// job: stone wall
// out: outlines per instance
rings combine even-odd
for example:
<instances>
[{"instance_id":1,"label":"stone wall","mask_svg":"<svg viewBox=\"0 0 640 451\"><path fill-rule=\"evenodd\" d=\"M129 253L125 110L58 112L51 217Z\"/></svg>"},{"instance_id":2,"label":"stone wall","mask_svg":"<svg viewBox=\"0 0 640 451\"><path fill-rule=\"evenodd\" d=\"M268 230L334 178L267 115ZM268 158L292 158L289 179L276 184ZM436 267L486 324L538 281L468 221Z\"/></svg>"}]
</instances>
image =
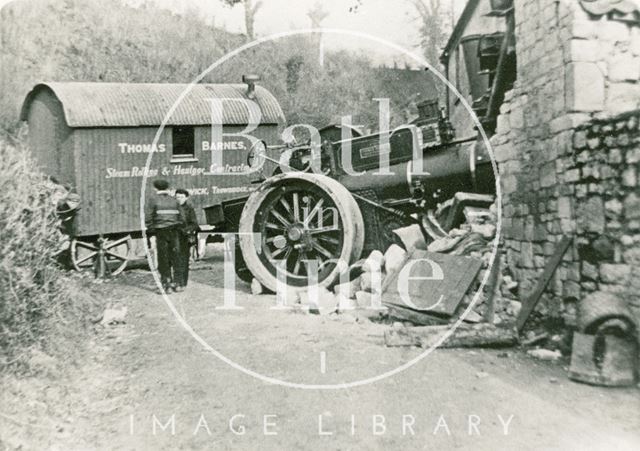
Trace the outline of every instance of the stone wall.
<instances>
[{"instance_id":1,"label":"stone wall","mask_svg":"<svg viewBox=\"0 0 640 451\"><path fill-rule=\"evenodd\" d=\"M636 168L624 160L629 154L633 162L638 143L633 143L636 131L617 129L619 122L606 120L621 112L637 108L640 102L640 26L589 15L577 0L515 0L517 80L512 90L507 93L498 118L496 133L491 139L500 174L503 197L503 241L509 267L518 280L521 299L529 294L562 235L576 237L544 295L537 310L541 315L564 318L569 323L574 322L575 302L586 292L602 288L619 290L631 268L605 265L628 265L622 251L616 258L591 263L584 261L583 248L601 236L610 236L617 223L624 224L611 239L621 246L636 238L633 234L634 220L627 224L624 202L631 193L637 193ZM616 141L618 136L626 136L630 143L624 148ZM586 135L587 148L578 150L575 146ZM617 219L613 219L612 208L618 208L617 200L622 206ZM610 154L622 160L618 163L609 162ZM610 132L610 125L621 134Z\"/></svg>"},{"instance_id":2,"label":"stone wall","mask_svg":"<svg viewBox=\"0 0 640 451\"><path fill-rule=\"evenodd\" d=\"M579 171L580 179L574 184L575 198L567 198L563 202L574 202L576 222L576 242L581 263L580 286L583 295L596 291L613 292L627 300L640 324L640 192L638 180L640 165L640 111L636 110L607 120L596 120L579 128L573 136L573 170Z\"/></svg>"}]
</instances>

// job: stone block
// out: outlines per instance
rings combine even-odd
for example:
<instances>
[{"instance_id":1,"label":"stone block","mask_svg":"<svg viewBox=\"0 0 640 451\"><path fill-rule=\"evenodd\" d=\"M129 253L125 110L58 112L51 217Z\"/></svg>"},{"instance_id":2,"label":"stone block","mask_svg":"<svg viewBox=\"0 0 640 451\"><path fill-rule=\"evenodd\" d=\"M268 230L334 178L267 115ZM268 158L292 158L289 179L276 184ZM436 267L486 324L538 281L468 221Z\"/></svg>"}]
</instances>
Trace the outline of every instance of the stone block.
<instances>
[{"instance_id":1,"label":"stone block","mask_svg":"<svg viewBox=\"0 0 640 451\"><path fill-rule=\"evenodd\" d=\"M621 202L617 199L614 198L609 200L605 202L605 206L606 212L610 215L615 216L613 217L620 215L622 212L623 206Z\"/></svg>"},{"instance_id":2,"label":"stone block","mask_svg":"<svg viewBox=\"0 0 640 451\"><path fill-rule=\"evenodd\" d=\"M617 145L621 147L626 147L630 145L630 138L628 134L626 133L622 133L618 135L616 142Z\"/></svg>"},{"instance_id":3,"label":"stone block","mask_svg":"<svg viewBox=\"0 0 640 451\"><path fill-rule=\"evenodd\" d=\"M587 62L574 62L567 65L565 83L565 101L569 111L577 111L584 112L599 111L604 108L605 100L605 78L600 68L596 64Z\"/></svg>"},{"instance_id":4,"label":"stone block","mask_svg":"<svg viewBox=\"0 0 640 451\"><path fill-rule=\"evenodd\" d=\"M512 220L511 237L518 240L523 240L524 238L524 224L522 218L513 218Z\"/></svg>"},{"instance_id":5,"label":"stone block","mask_svg":"<svg viewBox=\"0 0 640 451\"><path fill-rule=\"evenodd\" d=\"M638 185L637 178L637 174L635 166L630 166L625 169L622 174L622 185L629 187L634 187Z\"/></svg>"},{"instance_id":6,"label":"stone block","mask_svg":"<svg viewBox=\"0 0 640 451\"><path fill-rule=\"evenodd\" d=\"M540 171L540 179L539 177L541 187L548 187L553 186L557 183L555 162L550 162L541 166Z\"/></svg>"},{"instance_id":7,"label":"stone block","mask_svg":"<svg viewBox=\"0 0 640 451\"><path fill-rule=\"evenodd\" d=\"M624 209L624 215L627 220L633 219L640 219L640 198L637 194L632 192L626 196L623 203Z\"/></svg>"},{"instance_id":8,"label":"stone block","mask_svg":"<svg viewBox=\"0 0 640 451\"><path fill-rule=\"evenodd\" d=\"M587 141L587 145L590 150L594 150L598 148L599 148L602 143L602 139L598 136L590 137ZM587 161L591 160L589 158Z\"/></svg>"},{"instance_id":9,"label":"stone block","mask_svg":"<svg viewBox=\"0 0 640 451\"><path fill-rule=\"evenodd\" d=\"M611 83L607 89L606 104L606 110L607 110L613 113L620 113L635 109L640 105L640 85L628 83Z\"/></svg>"},{"instance_id":10,"label":"stone block","mask_svg":"<svg viewBox=\"0 0 640 451\"><path fill-rule=\"evenodd\" d=\"M510 174L519 173L521 170L521 165L520 161L516 160L511 160L500 164L500 173L505 174Z\"/></svg>"},{"instance_id":11,"label":"stone block","mask_svg":"<svg viewBox=\"0 0 640 451\"><path fill-rule=\"evenodd\" d=\"M580 178L580 173L579 169L570 169L572 170L567 170L564 174L564 181L567 183L572 183L576 182L581 179Z\"/></svg>"},{"instance_id":12,"label":"stone block","mask_svg":"<svg viewBox=\"0 0 640 451\"><path fill-rule=\"evenodd\" d=\"M640 28L636 27L632 27L630 35L630 40L629 49L632 53L633 54L637 56L640 56Z\"/></svg>"},{"instance_id":13,"label":"stone block","mask_svg":"<svg viewBox=\"0 0 640 451\"><path fill-rule=\"evenodd\" d=\"M622 163L622 154L619 148L611 148L609 152L608 160L610 164L618 164Z\"/></svg>"},{"instance_id":14,"label":"stone block","mask_svg":"<svg viewBox=\"0 0 640 451\"><path fill-rule=\"evenodd\" d=\"M507 194L514 193L517 189L518 184L518 180L516 176L510 175L505 176L500 178L503 194Z\"/></svg>"},{"instance_id":15,"label":"stone block","mask_svg":"<svg viewBox=\"0 0 640 451\"><path fill-rule=\"evenodd\" d=\"M583 278L594 281L598 280L599 274L599 270L597 266L585 261L582 262L581 274Z\"/></svg>"},{"instance_id":16,"label":"stone block","mask_svg":"<svg viewBox=\"0 0 640 451\"><path fill-rule=\"evenodd\" d=\"M514 147L511 143L507 142L507 143L497 146L493 146L493 151L494 157L497 162L502 162L516 159L516 153Z\"/></svg>"},{"instance_id":17,"label":"stone block","mask_svg":"<svg viewBox=\"0 0 640 451\"><path fill-rule=\"evenodd\" d=\"M571 298L580 299L580 286L577 282L569 280L564 282L563 287L563 298Z\"/></svg>"},{"instance_id":18,"label":"stone block","mask_svg":"<svg viewBox=\"0 0 640 451\"><path fill-rule=\"evenodd\" d=\"M587 144L587 134L586 130L578 130L574 133L573 140L573 147L577 150L581 150L586 148Z\"/></svg>"},{"instance_id":19,"label":"stone block","mask_svg":"<svg viewBox=\"0 0 640 451\"><path fill-rule=\"evenodd\" d=\"M608 71L608 77L610 82L631 81L637 81L640 77L640 57L636 57L630 52L624 52L613 57L609 60Z\"/></svg>"},{"instance_id":20,"label":"stone block","mask_svg":"<svg viewBox=\"0 0 640 451\"><path fill-rule=\"evenodd\" d=\"M616 264L604 263L599 265L599 272L600 278L603 283L621 285L627 285L631 274L632 265L624 264Z\"/></svg>"},{"instance_id":21,"label":"stone block","mask_svg":"<svg viewBox=\"0 0 640 451\"><path fill-rule=\"evenodd\" d=\"M635 148L627 150L626 153L625 157L625 161L630 164L634 164L640 162L640 147Z\"/></svg>"},{"instance_id":22,"label":"stone block","mask_svg":"<svg viewBox=\"0 0 640 451\"><path fill-rule=\"evenodd\" d=\"M605 226L605 222L604 205L602 199L599 197L592 197L584 202L581 202L578 206L576 215L582 230L590 232L600 233L604 232Z\"/></svg>"},{"instance_id":23,"label":"stone block","mask_svg":"<svg viewBox=\"0 0 640 451\"><path fill-rule=\"evenodd\" d=\"M558 200L558 216L561 218L571 218L572 216L571 199L568 197L560 197Z\"/></svg>"},{"instance_id":24,"label":"stone block","mask_svg":"<svg viewBox=\"0 0 640 451\"><path fill-rule=\"evenodd\" d=\"M535 268L534 261L533 244L529 242L523 242L521 249L521 266L525 268Z\"/></svg>"},{"instance_id":25,"label":"stone block","mask_svg":"<svg viewBox=\"0 0 640 451\"><path fill-rule=\"evenodd\" d=\"M597 26L598 22L591 20L574 20L572 24L571 33L573 38L591 39L597 36Z\"/></svg>"},{"instance_id":26,"label":"stone block","mask_svg":"<svg viewBox=\"0 0 640 451\"><path fill-rule=\"evenodd\" d=\"M568 55L569 61L578 62L594 62L599 60L600 54L600 46L598 40L572 39L569 44L569 53Z\"/></svg>"},{"instance_id":27,"label":"stone block","mask_svg":"<svg viewBox=\"0 0 640 451\"><path fill-rule=\"evenodd\" d=\"M509 116L509 122L511 129L522 129L524 126L524 114L523 109L520 105L515 107L512 107Z\"/></svg>"},{"instance_id":28,"label":"stone block","mask_svg":"<svg viewBox=\"0 0 640 451\"><path fill-rule=\"evenodd\" d=\"M572 233L575 231L576 227L576 223L574 220L570 219L562 218L560 221L560 228L561 232L566 233Z\"/></svg>"},{"instance_id":29,"label":"stone block","mask_svg":"<svg viewBox=\"0 0 640 451\"><path fill-rule=\"evenodd\" d=\"M609 41L613 43L622 42L628 42L630 39L630 27L625 23L612 20L602 20L598 22L598 39L605 41Z\"/></svg>"},{"instance_id":30,"label":"stone block","mask_svg":"<svg viewBox=\"0 0 640 451\"><path fill-rule=\"evenodd\" d=\"M509 133L510 129L509 118L506 114L502 114L497 117L496 133L501 134L505 134Z\"/></svg>"}]
</instances>

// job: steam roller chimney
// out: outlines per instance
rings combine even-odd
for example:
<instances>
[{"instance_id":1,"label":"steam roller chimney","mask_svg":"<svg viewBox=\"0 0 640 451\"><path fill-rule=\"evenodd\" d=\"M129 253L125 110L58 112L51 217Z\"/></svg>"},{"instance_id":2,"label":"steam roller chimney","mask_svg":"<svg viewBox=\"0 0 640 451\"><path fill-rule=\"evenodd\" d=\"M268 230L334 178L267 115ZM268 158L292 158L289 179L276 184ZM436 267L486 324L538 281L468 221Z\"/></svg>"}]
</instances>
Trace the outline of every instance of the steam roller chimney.
<instances>
[{"instance_id":1,"label":"steam roller chimney","mask_svg":"<svg viewBox=\"0 0 640 451\"><path fill-rule=\"evenodd\" d=\"M247 97L251 99L255 99L255 83L259 81L260 81L260 76L259 76L255 74L250 74L246 75L243 75L242 79L243 83L247 84Z\"/></svg>"}]
</instances>

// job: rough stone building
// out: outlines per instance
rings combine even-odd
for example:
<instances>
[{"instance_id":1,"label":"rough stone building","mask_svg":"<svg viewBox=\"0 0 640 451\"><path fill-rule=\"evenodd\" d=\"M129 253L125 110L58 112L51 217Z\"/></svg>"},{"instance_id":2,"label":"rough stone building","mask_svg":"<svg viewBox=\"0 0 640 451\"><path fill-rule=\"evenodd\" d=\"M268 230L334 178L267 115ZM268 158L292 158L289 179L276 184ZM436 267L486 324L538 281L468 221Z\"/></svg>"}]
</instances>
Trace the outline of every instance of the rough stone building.
<instances>
[{"instance_id":1,"label":"rough stone building","mask_svg":"<svg viewBox=\"0 0 640 451\"><path fill-rule=\"evenodd\" d=\"M499 167L503 199L503 238L509 266L518 278L521 299L530 291L563 234L575 238L536 310L548 317L564 318L570 325L575 319L576 301L588 296L605 297L613 294L626 300L640 322L640 192L638 186L640 163L640 131L639 127L640 81L640 3L630 0L514 0L515 40L517 59L517 78L512 89L505 94L491 141Z\"/></svg>"}]
</instances>

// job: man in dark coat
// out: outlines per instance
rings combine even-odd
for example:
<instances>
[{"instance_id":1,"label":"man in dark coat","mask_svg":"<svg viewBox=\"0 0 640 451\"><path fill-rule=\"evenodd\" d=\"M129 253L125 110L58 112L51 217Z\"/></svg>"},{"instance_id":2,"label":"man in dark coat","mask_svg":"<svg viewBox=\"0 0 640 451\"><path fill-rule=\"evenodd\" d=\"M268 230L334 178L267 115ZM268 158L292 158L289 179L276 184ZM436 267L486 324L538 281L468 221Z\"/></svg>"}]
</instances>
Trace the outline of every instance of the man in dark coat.
<instances>
[{"instance_id":1,"label":"man in dark coat","mask_svg":"<svg viewBox=\"0 0 640 451\"><path fill-rule=\"evenodd\" d=\"M177 281L177 290L181 291L187 284L188 280L190 256L191 248L196 242L197 233L199 226L194 208L188 200L189 194L187 190L183 189L176 189L175 196L178 202L180 210L185 222L180 234L180 257L178 263L180 267L180 272L182 279Z\"/></svg>"},{"instance_id":2,"label":"man in dark coat","mask_svg":"<svg viewBox=\"0 0 640 451\"><path fill-rule=\"evenodd\" d=\"M178 283L184 279L181 270L181 266L177 264L181 254L180 243L180 234L185 222L178 203L169 193L169 183L165 180L160 179L154 181L155 195L148 199L145 205L145 221L148 234L155 235L157 253L158 267L164 291L169 293L173 290L178 291Z\"/></svg>"}]
</instances>

